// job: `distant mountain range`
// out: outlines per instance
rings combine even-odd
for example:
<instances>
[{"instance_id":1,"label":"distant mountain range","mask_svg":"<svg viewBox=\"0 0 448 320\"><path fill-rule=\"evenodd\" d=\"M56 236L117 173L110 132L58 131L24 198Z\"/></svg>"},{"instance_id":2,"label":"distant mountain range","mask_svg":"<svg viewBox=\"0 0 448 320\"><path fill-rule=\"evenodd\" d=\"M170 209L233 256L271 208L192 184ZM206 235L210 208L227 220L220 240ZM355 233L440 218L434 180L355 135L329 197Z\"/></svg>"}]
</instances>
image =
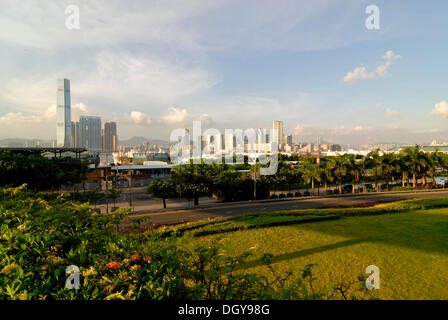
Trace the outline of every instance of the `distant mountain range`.
<instances>
[{"instance_id":1,"label":"distant mountain range","mask_svg":"<svg viewBox=\"0 0 448 320\"><path fill-rule=\"evenodd\" d=\"M53 144L52 140L36 139L26 139L11 138L7 139L0 139L0 147L33 147L37 145L39 145L42 147L51 147Z\"/></svg>"}]
</instances>

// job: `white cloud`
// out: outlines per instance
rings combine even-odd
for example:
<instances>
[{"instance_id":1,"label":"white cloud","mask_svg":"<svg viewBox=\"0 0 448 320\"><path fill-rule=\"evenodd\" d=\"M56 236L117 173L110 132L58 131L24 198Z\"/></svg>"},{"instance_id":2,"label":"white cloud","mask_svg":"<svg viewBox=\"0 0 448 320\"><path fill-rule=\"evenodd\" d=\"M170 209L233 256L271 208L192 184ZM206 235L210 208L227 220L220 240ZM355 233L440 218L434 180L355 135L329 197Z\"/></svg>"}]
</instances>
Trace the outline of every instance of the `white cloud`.
<instances>
[{"instance_id":1,"label":"white cloud","mask_svg":"<svg viewBox=\"0 0 448 320\"><path fill-rule=\"evenodd\" d=\"M215 123L211 116L210 115L205 113L205 114L200 115L199 120L201 121L201 125L203 128L207 128L211 127L215 125Z\"/></svg>"},{"instance_id":2,"label":"white cloud","mask_svg":"<svg viewBox=\"0 0 448 320\"><path fill-rule=\"evenodd\" d=\"M85 115L92 115L92 113L88 107L83 103L79 103L75 104L71 104L71 115L72 121L77 121L80 116ZM44 111L43 116L44 118L54 120L56 117L56 104L52 104Z\"/></svg>"},{"instance_id":3,"label":"white cloud","mask_svg":"<svg viewBox=\"0 0 448 320\"><path fill-rule=\"evenodd\" d=\"M357 32L351 37L347 37L347 32L354 29L349 27L350 15L356 16L357 12L350 8L350 4L333 0L322 0L311 3L307 1L287 0L278 3L268 0L246 1L223 0L217 1L202 0L138 1L127 2L119 1L95 1L79 0L74 3L80 7L80 30L68 30L65 26L65 7L71 2L63 1L44 1L30 0L24 5L14 0L3 0L0 15L0 30L14 30L14 32L0 32L0 41L29 47L49 49L82 46L88 47L97 46L107 47L133 43L162 46L169 49L199 52L240 46L266 50L290 49L297 50L309 50L339 46L357 41L361 38L361 33ZM328 32L327 26L316 21L313 26L319 37L312 36L303 25L332 10L337 10L345 15L334 14L325 16L329 24L334 27Z\"/></svg>"},{"instance_id":4,"label":"white cloud","mask_svg":"<svg viewBox=\"0 0 448 320\"><path fill-rule=\"evenodd\" d=\"M170 125L182 124L186 122L185 121L189 116L189 115L186 109L180 109L173 107L170 108L170 113L162 118L164 122Z\"/></svg>"},{"instance_id":5,"label":"white cloud","mask_svg":"<svg viewBox=\"0 0 448 320\"><path fill-rule=\"evenodd\" d=\"M343 125L338 126L334 127L323 127L304 124L306 125L297 125L293 131L293 135L299 137L297 138L302 139L305 137L312 140L319 136L329 141L332 140L340 141L334 138L344 138L348 136L356 136L366 134L372 132L373 128L359 125L351 126L348 127Z\"/></svg>"},{"instance_id":6,"label":"white cloud","mask_svg":"<svg viewBox=\"0 0 448 320\"><path fill-rule=\"evenodd\" d=\"M390 61L395 60L401 58L401 56L396 54L391 50L388 50L382 58L386 60L386 61Z\"/></svg>"},{"instance_id":7,"label":"white cloud","mask_svg":"<svg viewBox=\"0 0 448 320\"><path fill-rule=\"evenodd\" d=\"M34 1L27 1L26 5L19 5L13 0L3 0L2 5L2 14L0 14L0 30L14 30L14 33L4 31L0 35L0 40L29 47L49 49L60 47L87 46L108 46L123 43L136 42L148 44L158 43L188 50L196 50L200 49L197 39L198 35L194 29L183 26L183 21L201 13L220 6L222 4L203 0L184 1L178 0L154 3L149 1L126 3L119 1L76 1L80 9L80 30L68 30L65 26L65 9L69 2L63 1L50 1L46 2Z\"/></svg>"},{"instance_id":8,"label":"white cloud","mask_svg":"<svg viewBox=\"0 0 448 320\"><path fill-rule=\"evenodd\" d=\"M42 117L41 117L34 115L24 114L21 112L10 112L0 117L0 123L3 125L7 125L21 123L25 124L30 122L34 123L38 123L42 122Z\"/></svg>"},{"instance_id":9,"label":"white cloud","mask_svg":"<svg viewBox=\"0 0 448 320\"><path fill-rule=\"evenodd\" d=\"M34 76L29 76L31 77L21 79L17 78L13 78L2 86L0 89L3 98L9 105L13 105L17 109L25 113L43 113L48 106L56 102L57 78L50 79L48 76L41 78Z\"/></svg>"},{"instance_id":10,"label":"white cloud","mask_svg":"<svg viewBox=\"0 0 448 320\"><path fill-rule=\"evenodd\" d=\"M330 131L332 136L343 136L347 135L358 134L364 132L369 131L373 128L369 127L365 127L360 125L358 125L351 127L346 127L343 125L333 128L331 128Z\"/></svg>"},{"instance_id":11,"label":"white cloud","mask_svg":"<svg viewBox=\"0 0 448 320\"><path fill-rule=\"evenodd\" d=\"M132 54L126 51L112 52L101 51L95 58L95 68L90 72L79 74L75 71L72 72L77 75L71 84L72 96L87 99L91 98L115 102L128 103L130 98L133 104L145 104L149 103L160 104L171 104L210 88L214 86L218 81L216 77L200 67L182 65L179 61L167 61L152 57Z\"/></svg>"},{"instance_id":12,"label":"white cloud","mask_svg":"<svg viewBox=\"0 0 448 320\"><path fill-rule=\"evenodd\" d=\"M397 111L393 110L389 108L388 107L385 111L384 117L387 118L397 117L401 115L401 113Z\"/></svg>"},{"instance_id":13,"label":"white cloud","mask_svg":"<svg viewBox=\"0 0 448 320\"><path fill-rule=\"evenodd\" d=\"M370 79L375 79L375 72L367 72L366 68L359 66L361 67L357 67L352 71L347 73L344 77L344 82L354 82L361 79L361 80Z\"/></svg>"},{"instance_id":14,"label":"white cloud","mask_svg":"<svg viewBox=\"0 0 448 320\"><path fill-rule=\"evenodd\" d=\"M443 117L444 118L448 118L448 102L446 101L441 101L437 103L436 103L434 108L431 113L433 115L439 115Z\"/></svg>"},{"instance_id":15,"label":"white cloud","mask_svg":"<svg viewBox=\"0 0 448 320\"><path fill-rule=\"evenodd\" d=\"M88 70L66 69L61 73L70 75L71 84L72 114L72 120L81 115L102 115L99 111L101 107L110 115L113 110L103 108L104 103L117 105L132 102L136 105L142 106L148 103L158 106L176 102L213 86L217 81L215 77L199 67L188 67L179 63L164 61L145 56L136 56L126 51L112 52L102 51L95 56L94 63L95 67ZM56 114L56 86L58 75L54 72L50 72L36 82L38 76L34 75L24 78L15 78L2 85L0 89L3 94L2 98L18 112L25 114L35 114L49 118L54 118ZM100 101L101 105L94 105L91 109L79 100L89 101Z\"/></svg>"},{"instance_id":16,"label":"white cloud","mask_svg":"<svg viewBox=\"0 0 448 320\"><path fill-rule=\"evenodd\" d=\"M294 128L293 135L299 136L297 135L308 136L312 134L311 129L314 127L310 125L298 125Z\"/></svg>"},{"instance_id":17,"label":"white cloud","mask_svg":"<svg viewBox=\"0 0 448 320\"><path fill-rule=\"evenodd\" d=\"M147 125L151 124L152 121L151 121L150 117L143 113L139 111L132 111L129 116L131 124L132 123L138 125Z\"/></svg>"},{"instance_id":18,"label":"white cloud","mask_svg":"<svg viewBox=\"0 0 448 320\"><path fill-rule=\"evenodd\" d=\"M56 104L52 104L46 109L44 113L44 117L50 119L56 118Z\"/></svg>"},{"instance_id":19,"label":"white cloud","mask_svg":"<svg viewBox=\"0 0 448 320\"><path fill-rule=\"evenodd\" d=\"M390 68L392 61L401 58L401 56L395 54L392 50L388 50L382 57L386 61L382 64L377 67L375 71L368 72L366 68L362 66L356 67L353 71L347 72L343 79L345 83L346 82L352 83L358 80L376 79L378 77L384 77L389 75L388 70Z\"/></svg>"}]
</instances>

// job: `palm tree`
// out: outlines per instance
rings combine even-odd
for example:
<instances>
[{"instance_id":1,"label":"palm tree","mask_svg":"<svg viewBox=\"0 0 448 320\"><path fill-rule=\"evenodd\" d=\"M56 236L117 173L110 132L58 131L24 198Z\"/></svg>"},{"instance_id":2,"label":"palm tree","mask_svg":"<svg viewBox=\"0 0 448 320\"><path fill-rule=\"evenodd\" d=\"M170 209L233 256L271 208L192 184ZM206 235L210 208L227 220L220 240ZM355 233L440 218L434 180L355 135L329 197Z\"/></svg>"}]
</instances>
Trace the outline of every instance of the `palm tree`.
<instances>
[{"instance_id":1,"label":"palm tree","mask_svg":"<svg viewBox=\"0 0 448 320\"><path fill-rule=\"evenodd\" d=\"M379 191L378 190L378 179L380 174L381 158L380 150L379 149L375 149L368 153L366 160L366 164L368 168L373 169L375 190Z\"/></svg>"},{"instance_id":2,"label":"palm tree","mask_svg":"<svg viewBox=\"0 0 448 320\"><path fill-rule=\"evenodd\" d=\"M407 165L407 161L403 151L400 154L396 155L397 159L397 164L399 168L399 171L401 171L402 179L402 187L404 188L406 183L409 184L409 169Z\"/></svg>"},{"instance_id":3,"label":"palm tree","mask_svg":"<svg viewBox=\"0 0 448 320\"><path fill-rule=\"evenodd\" d=\"M328 186L328 182L329 183L333 182L335 178L331 169L332 167L332 165L330 161L326 161L324 165L323 166L321 174L322 181L324 182L324 186L325 194L327 193Z\"/></svg>"},{"instance_id":4,"label":"palm tree","mask_svg":"<svg viewBox=\"0 0 448 320\"><path fill-rule=\"evenodd\" d=\"M355 191L355 185L360 179L362 175L362 163L358 162L355 155L348 155L345 159L347 173L349 174L352 180L352 192L354 195Z\"/></svg>"},{"instance_id":5,"label":"palm tree","mask_svg":"<svg viewBox=\"0 0 448 320\"><path fill-rule=\"evenodd\" d=\"M424 167L424 161L422 158L423 153L418 145L413 146L415 147L408 147L406 148L402 151L403 155L404 162L409 171L409 173L411 173L413 177L413 186L415 189L416 185L416 179L418 174L422 171L422 167Z\"/></svg>"},{"instance_id":6,"label":"palm tree","mask_svg":"<svg viewBox=\"0 0 448 320\"><path fill-rule=\"evenodd\" d=\"M369 165L367 156L363 156L360 162L361 170L361 174L363 182L363 192L365 193L367 189L366 182L365 184L366 171Z\"/></svg>"},{"instance_id":7,"label":"palm tree","mask_svg":"<svg viewBox=\"0 0 448 320\"><path fill-rule=\"evenodd\" d=\"M440 153L437 148L434 152L427 154L426 153L427 165L427 170L426 174L431 178L432 178L433 183L435 184L435 177L438 171L443 170L444 163L444 159L441 153Z\"/></svg>"},{"instance_id":8,"label":"palm tree","mask_svg":"<svg viewBox=\"0 0 448 320\"><path fill-rule=\"evenodd\" d=\"M429 171L433 168L430 168L432 159L430 158L430 154L426 153L422 153L421 156L421 172L423 180L423 186L426 186L427 182L427 177L428 171Z\"/></svg>"},{"instance_id":9,"label":"palm tree","mask_svg":"<svg viewBox=\"0 0 448 320\"><path fill-rule=\"evenodd\" d=\"M330 169L333 173L338 182L339 195L340 194L342 194L342 181L345 176L346 176L347 170L347 165L346 158L343 156L338 156L333 159L332 164Z\"/></svg>"},{"instance_id":10,"label":"palm tree","mask_svg":"<svg viewBox=\"0 0 448 320\"><path fill-rule=\"evenodd\" d=\"M306 164L302 169L302 177L307 184L311 184L312 194L313 196L314 194L315 182L321 182L322 179L320 170L318 165L316 164Z\"/></svg>"},{"instance_id":11,"label":"palm tree","mask_svg":"<svg viewBox=\"0 0 448 320\"><path fill-rule=\"evenodd\" d=\"M399 163L397 158L394 154L390 153L386 154L384 154L381 159L380 172L382 176L386 179L387 187L388 190L390 190L390 182L394 176L399 170Z\"/></svg>"}]
</instances>

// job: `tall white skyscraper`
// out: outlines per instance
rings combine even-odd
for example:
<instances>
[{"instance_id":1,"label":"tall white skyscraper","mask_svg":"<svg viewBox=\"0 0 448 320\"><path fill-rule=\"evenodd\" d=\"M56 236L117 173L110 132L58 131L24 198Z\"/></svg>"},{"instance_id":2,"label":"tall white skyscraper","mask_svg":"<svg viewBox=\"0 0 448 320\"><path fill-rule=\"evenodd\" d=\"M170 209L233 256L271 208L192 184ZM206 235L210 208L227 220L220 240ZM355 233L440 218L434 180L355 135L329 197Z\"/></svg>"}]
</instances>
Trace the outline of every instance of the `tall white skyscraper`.
<instances>
[{"instance_id":1,"label":"tall white skyscraper","mask_svg":"<svg viewBox=\"0 0 448 320\"><path fill-rule=\"evenodd\" d=\"M58 79L57 84L57 133L57 147L70 147L72 142L71 133L71 109L70 86L70 81L67 79Z\"/></svg>"},{"instance_id":2,"label":"tall white skyscraper","mask_svg":"<svg viewBox=\"0 0 448 320\"><path fill-rule=\"evenodd\" d=\"M275 121L273 122L274 136L272 140L273 142L277 142L280 146L280 144L284 144L283 126L283 122L281 121Z\"/></svg>"},{"instance_id":3,"label":"tall white skyscraper","mask_svg":"<svg viewBox=\"0 0 448 320\"><path fill-rule=\"evenodd\" d=\"M233 133L226 133L224 136L224 144L226 153L233 153L236 146L236 139Z\"/></svg>"}]
</instances>

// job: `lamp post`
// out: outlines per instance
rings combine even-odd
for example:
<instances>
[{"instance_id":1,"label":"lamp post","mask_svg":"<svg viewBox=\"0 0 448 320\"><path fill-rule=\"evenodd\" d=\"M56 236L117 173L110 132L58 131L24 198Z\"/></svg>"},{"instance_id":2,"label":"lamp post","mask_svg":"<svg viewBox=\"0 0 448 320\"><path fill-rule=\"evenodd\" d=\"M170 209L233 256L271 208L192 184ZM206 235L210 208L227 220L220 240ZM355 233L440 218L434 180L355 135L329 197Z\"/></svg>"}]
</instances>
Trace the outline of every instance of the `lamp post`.
<instances>
[{"instance_id":1,"label":"lamp post","mask_svg":"<svg viewBox=\"0 0 448 320\"><path fill-rule=\"evenodd\" d=\"M258 199L257 198L257 187L256 189L257 178L259 177L259 173L257 171L258 167L257 169L257 164L255 164L254 167L253 177L254 181L254 200Z\"/></svg>"},{"instance_id":2,"label":"lamp post","mask_svg":"<svg viewBox=\"0 0 448 320\"><path fill-rule=\"evenodd\" d=\"M257 199L256 194L256 186L257 176L256 172L253 173L254 181L254 200L255 200Z\"/></svg>"},{"instance_id":3,"label":"lamp post","mask_svg":"<svg viewBox=\"0 0 448 320\"><path fill-rule=\"evenodd\" d=\"M128 185L129 189L128 187L129 193L129 206L132 207L132 199L131 184L131 177L129 177L128 180Z\"/></svg>"}]
</instances>

